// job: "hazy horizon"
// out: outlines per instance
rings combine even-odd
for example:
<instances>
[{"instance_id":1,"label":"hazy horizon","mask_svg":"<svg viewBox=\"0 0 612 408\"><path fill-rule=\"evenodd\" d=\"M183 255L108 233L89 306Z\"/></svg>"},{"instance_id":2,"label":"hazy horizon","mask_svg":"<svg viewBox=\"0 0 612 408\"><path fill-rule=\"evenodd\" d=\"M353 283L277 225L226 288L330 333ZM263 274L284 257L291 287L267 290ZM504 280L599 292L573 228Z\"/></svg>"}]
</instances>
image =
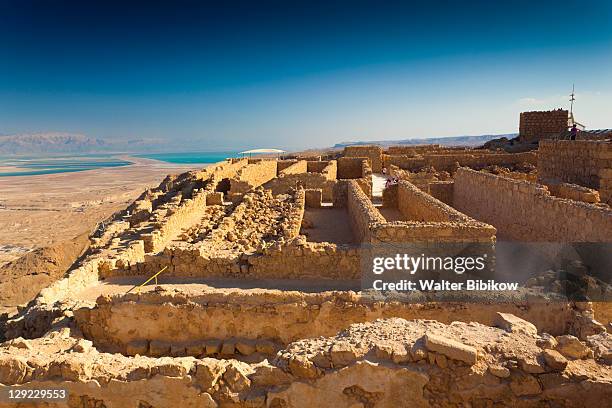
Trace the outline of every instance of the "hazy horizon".
<instances>
[{"instance_id":1,"label":"hazy horizon","mask_svg":"<svg viewBox=\"0 0 612 408\"><path fill-rule=\"evenodd\" d=\"M232 2L232 7L193 1L124 4L120 2L31 1L25 0L0 3L0 35L9 41L0 42L0 134L51 132L77 133L106 140L150 138L213 150L260 146L293 149L330 146L343 141L378 140L517 133L520 111L568 108L572 83L576 83L575 117L589 128L612 127L612 27L612 4L605 1L510 2L506 3L440 1L428 4L403 2L314 2L290 4L283 2Z\"/></svg>"}]
</instances>

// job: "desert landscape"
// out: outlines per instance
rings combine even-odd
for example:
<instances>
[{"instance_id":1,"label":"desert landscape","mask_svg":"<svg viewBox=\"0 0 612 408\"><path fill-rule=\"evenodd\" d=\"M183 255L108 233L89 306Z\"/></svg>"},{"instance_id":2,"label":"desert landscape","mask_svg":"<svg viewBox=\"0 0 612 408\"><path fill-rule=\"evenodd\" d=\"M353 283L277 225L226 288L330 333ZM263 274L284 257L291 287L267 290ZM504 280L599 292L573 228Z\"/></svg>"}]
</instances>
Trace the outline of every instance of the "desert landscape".
<instances>
[{"instance_id":1,"label":"desert landscape","mask_svg":"<svg viewBox=\"0 0 612 408\"><path fill-rule=\"evenodd\" d=\"M133 164L124 167L106 168L77 172L29 176L0 177L0 286L0 310L14 310L17 305L27 303L41 289L62 275L87 247L89 242L88 237L97 225L132 202L144 189L155 186L169 173L184 171L194 167L140 158L120 156Z\"/></svg>"},{"instance_id":2,"label":"desert landscape","mask_svg":"<svg viewBox=\"0 0 612 408\"><path fill-rule=\"evenodd\" d=\"M145 189L134 199L148 165L132 168L130 185L99 185L91 196L56 196L55 208L90 228L98 222L64 276L50 283L16 313L4 314L1 323L0 384L22 388L62 386L69 391L68 399L48 406L103 407L371 407L426 406L589 407L612 397L612 349L609 269L602 276L587 256L556 264L550 269L535 270L514 292L485 292L468 300L440 300L435 293L371 293L362 280L367 252L379 245L409 244L423 249L453 244L494 251L501 241L607 245L612 238L612 142L604 137L584 133L575 141L554 130L568 117L553 111L521 114L521 135L514 140L498 140L479 148L434 145L398 146L357 145L313 154L294 153L281 158L231 158L208 167L166 176L158 185ZM122 208L83 215L74 208L87 211L88 205ZM44 245L52 236L35 241L22 231L23 244ZM116 191L110 200L102 199L100 192ZM71 226L69 235L83 233ZM577 288L581 297L569 296Z\"/></svg>"}]
</instances>

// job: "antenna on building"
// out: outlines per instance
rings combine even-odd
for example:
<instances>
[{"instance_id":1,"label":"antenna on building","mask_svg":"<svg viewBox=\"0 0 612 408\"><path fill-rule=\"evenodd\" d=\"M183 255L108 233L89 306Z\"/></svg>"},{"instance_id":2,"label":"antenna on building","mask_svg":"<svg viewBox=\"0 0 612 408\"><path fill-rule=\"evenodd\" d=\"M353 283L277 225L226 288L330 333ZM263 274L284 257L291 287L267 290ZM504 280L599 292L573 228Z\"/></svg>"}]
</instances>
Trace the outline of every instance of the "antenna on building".
<instances>
[{"instance_id":1,"label":"antenna on building","mask_svg":"<svg viewBox=\"0 0 612 408\"><path fill-rule=\"evenodd\" d=\"M576 121L575 120L573 113L573 109L574 101L576 100L575 95L575 86L573 83L572 88L572 93L571 91L569 102L570 100L570 111L568 121L568 127L573 127L574 125L581 130L582 130L586 129L584 125Z\"/></svg>"}]
</instances>

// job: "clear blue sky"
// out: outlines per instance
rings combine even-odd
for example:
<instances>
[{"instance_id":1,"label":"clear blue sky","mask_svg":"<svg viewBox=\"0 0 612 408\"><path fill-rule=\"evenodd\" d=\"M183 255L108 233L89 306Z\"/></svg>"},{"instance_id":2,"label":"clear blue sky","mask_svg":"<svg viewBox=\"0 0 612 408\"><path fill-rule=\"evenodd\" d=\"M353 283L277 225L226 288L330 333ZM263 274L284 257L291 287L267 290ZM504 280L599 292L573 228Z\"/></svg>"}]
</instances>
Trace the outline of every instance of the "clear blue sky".
<instances>
[{"instance_id":1,"label":"clear blue sky","mask_svg":"<svg viewBox=\"0 0 612 408\"><path fill-rule=\"evenodd\" d=\"M135 2L1 0L0 5L0 134L55 131L76 132L103 138L151 137L175 140L178 147L212 149L262 146L294 148L329 145L344 140L368 140L517 132L519 111L566 107L572 83L577 83L576 117L590 128L612 127L612 1L513 1L347 2L231 1L222 6L199 1Z\"/></svg>"}]
</instances>

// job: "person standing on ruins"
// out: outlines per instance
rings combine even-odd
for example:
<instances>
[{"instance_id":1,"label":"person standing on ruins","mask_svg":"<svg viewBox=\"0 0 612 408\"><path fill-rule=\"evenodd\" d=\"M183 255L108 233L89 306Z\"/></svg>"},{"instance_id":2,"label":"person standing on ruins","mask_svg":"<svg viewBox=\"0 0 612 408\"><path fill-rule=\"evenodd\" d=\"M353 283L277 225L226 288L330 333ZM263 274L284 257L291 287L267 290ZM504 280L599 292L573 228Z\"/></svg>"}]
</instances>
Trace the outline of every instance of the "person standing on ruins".
<instances>
[{"instance_id":1,"label":"person standing on ruins","mask_svg":"<svg viewBox=\"0 0 612 408\"><path fill-rule=\"evenodd\" d=\"M578 134L578 130L576 124L574 123L570 131L570 140L576 140L577 134Z\"/></svg>"}]
</instances>

